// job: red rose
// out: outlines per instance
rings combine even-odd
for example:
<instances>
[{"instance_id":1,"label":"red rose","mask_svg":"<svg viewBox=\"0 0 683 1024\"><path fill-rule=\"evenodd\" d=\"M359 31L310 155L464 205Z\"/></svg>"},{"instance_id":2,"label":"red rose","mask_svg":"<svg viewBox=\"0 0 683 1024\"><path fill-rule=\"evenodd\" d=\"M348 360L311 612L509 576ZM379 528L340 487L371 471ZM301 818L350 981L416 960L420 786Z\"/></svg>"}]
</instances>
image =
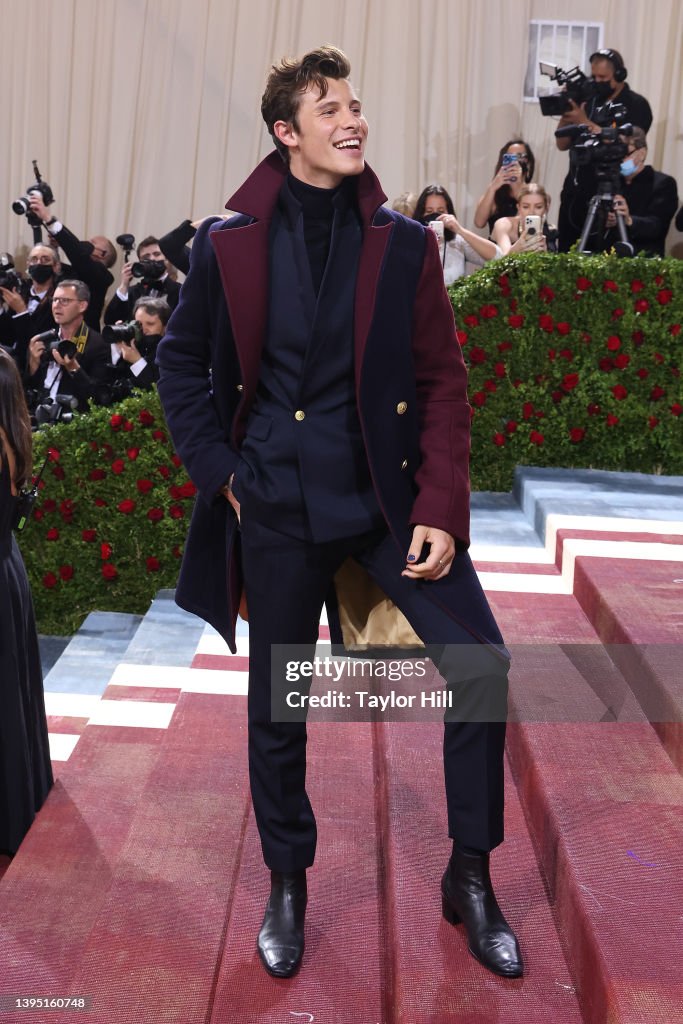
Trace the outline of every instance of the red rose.
<instances>
[{"instance_id":1,"label":"red rose","mask_svg":"<svg viewBox=\"0 0 683 1024\"><path fill-rule=\"evenodd\" d=\"M595 403L589 403L587 407L587 412L589 416L593 416L599 414L601 410L599 405Z\"/></svg>"},{"instance_id":2,"label":"red rose","mask_svg":"<svg viewBox=\"0 0 683 1024\"><path fill-rule=\"evenodd\" d=\"M563 392L558 390L551 391L551 398L554 403L557 404L565 397Z\"/></svg>"},{"instance_id":3,"label":"red rose","mask_svg":"<svg viewBox=\"0 0 683 1024\"><path fill-rule=\"evenodd\" d=\"M555 349L553 348L552 348L548 350L548 356L549 360L554 361L556 357L557 354Z\"/></svg>"},{"instance_id":4,"label":"red rose","mask_svg":"<svg viewBox=\"0 0 683 1024\"><path fill-rule=\"evenodd\" d=\"M573 360L573 351L567 348L560 350L560 357L570 362Z\"/></svg>"},{"instance_id":5,"label":"red rose","mask_svg":"<svg viewBox=\"0 0 683 1024\"><path fill-rule=\"evenodd\" d=\"M148 520L155 523L161 520L164 516L164 512L162 508L158 507L154 507L148 510L147 515Z\"/></svg>"},{"instance_id":6,"label":"red rose","mask_svg":"<svg viewBox=\"0 0 683 1024\"><path fill-rule=\"evenodd\" d=\"M60 534L58 528L52 527L47 531L46 536L47 541L55 541L59 539Z\"/></svg>"},{"instance_id":7,"label":"red rose","mask_svg":"<svg viewBox=\"0 0 683 1024\"><path fill-rule=\"evenodd\" d=\"M471 364L476 365L482 364L486 361L487 357L485 350L478 346L473 346L469 352L469 360Z\"/></svg>"},{"instance_id":8,"label":"red rose","mask_svg":"<svg viewBox=\"0 0 683 1024\"><path fill-rule=\"evenodd\" d=\"M654 429L659 423L659 419L653 415L648 418L648 425L649 429Z\"/></svg>"},{"instance_id":9,"label":"red rose","mask_svg":"<svg viewBox=\"0 0 683 1024\"><path fill-rule=\"evenodd\" d=\"M552 316L548 314L544 314L539 316L538 324L541 329L547 332L552 332L554 328L554 322Z\"/></svg>"},{"instance_id":10,"label":"red rose","mask_svg":"<svg viewBox=\"0 0 683 1024\"><path fill-rule=\"evenodd\" d=\"M113 580L117 578L118 572L116 568L113 564L109 563L105 563L102 567L102 576L107 580Z\"/></svg>"},{"instance_id":11,"label":"red rose","mask_svg":"<svg viewBox=\"0 0 683 1024\"><path fill-rule=\"evenodd\" d=\"M43 576L42 580L43 584L46 588L51 589L55 587L58 581L56 576L52 572L48 572Z\"/></svg>"},{"instance_id":12,"label":"red rose","mask_svg":"<svg viewBox=\"0 0 683 1024\"><path fill-rule=\"evenodd\" d=\"M92 451L97 451L99 447L98 443L96 441L92 441L89 443L89 447L90 447Z\"/></svg>"},{"instance_id":13,"label":"red rose","mask_svg":"<svg viewBox=\"0 0 683 1024\"><path fill-rule=\"evenodd\" d=\"M128 448L126 453L129 460L134 461L138 458L140 451L140 447L132 447Z\"/></svg>"},{"instance_id":14,"label":"red rose","mask_svg":"<svg viewBox=\"0 0 683 1024\"><path fill-rule=\"evenodd\" d=\"M616 282L610 279L603 282L603 292L618 292L618 286Z\"/></svg>"},{"instance_id":15,"label":"red rose","mask_svg":"<svg viewBox=\"0 0 683 1024\"><path fill-rule=\"evenodd\" d=\"M623 385L619 384L612 387L612 392L616 400L622 400L626 398L628 394L627 389Z\"/></svg>"},{"instance_id":16,"label":"red rose","mask_svg":"<svg viewBox=\"0 0 683 1024\"><path fill-rule=\"evenodd\" d=\"M664 361L664 358L662 354L656 351L653 355L653 359L656 363L661 365Z\"/></svg>"},{"instance_id":17,"label":"red rose","mask_svg":"<svg viewBox=\"0 0 683 1024\"><path fill-rule=\"evenodd\" d=\"M623 369L630 364L630 356L625 353L621 353L614 359L614 365L619 369Z\"/></svg>"},{"instance_id":18,"label":"red rose","mask_svg":"<svg viewBox=\"0 0 683 1024\"><path fill-rule=\"evenodd\" d=\"M154 423L154 418L148 410L144 409L139 412L138 419L141 425L145 426L149 426Z\"/></svg>"},{"instance_id":19,"label":"red rose","mask_svg":"<svg viewBox=\"0 0 683 1024\"><path fill-rule=\"evenodd\" d=\"M636 293L642 291L645 286L642 281L637 279L632 281L630 287L632 293Z\"/></svg>"},{"instance_id":20,"label":"red rose","mask_svg":"<svg viewBox=\"0 0 683 1024\"><path fill-rule=\"evenodd\" d=\"M654 279L654 283L659 287L660 286L664 283L664 278L660 275L656 275Z\"/></svg>"},{"instance_id":21,"label":"red rose","mask_svg":"<svg viewBox=\"0 0 683 1024\"><path fill-rule=\"evenodd\" d=\"M669 327L669 331L672 336L678 336L681 331L681 324L677 323Z\"/></svg>"},{"instance_id":22,"label":"red rose","mask_svg":"<svg viewBox=\"0 0 683 1024\"><path fill-rule=\"evenodd\" d=\"M106 507L107 503L104 499L100 498L95 498L94 501L95 506L100 507Z\"/></svg>"},{"instance_id":23,"label":"red rose","mask_svg":"<svg viewBox=\"0 0 683 1024\"><path fill-rule=\"evenodd\" d=\"M576 285L578 291L582 292L587 290L592 287L592 282L585 277L582 276L577 278Z\"/></svg>"},{"instance_id":24,"label":"red rose","mask_svg":"<svg viewBox=\"0 0 683 1024\"><path fill-rule=\"evenodd\" d=\"M670 408L671 413L675 416L680 416L683 408L680 403L676 402Z\"/></svg>"},{"instance_id":25,"label":"red rose","mask_svg":"<svg viewBox=\"0 0 683 1024\"><path fill-rule=\"evenodd\" d=\"M506 423L505 429L507 433L511 434L516 432L518 425L516 421L511 420Z\"/></svg>"},{"instance_id":26,"label":"red rose","mask_svg":"<svg viewBox=\"0 0 683 1024\"><path fill-rule=\"evenodd\" d=\"M480 308L480 314L482 318L486 319L495 318L498 314L498 309L495 305L490 304L484 305Z\"/></svg>"},{"instance_id":27,"label":"red rose","mask_svg":"<svg viewBox=\"0 0 683 1024\"><path fill-rule=\"evenodd\" d=\"M47 452L49 461L57 462L61 459L61 454L59 450L52 447L49 447Z\"/></svg>"},{"instance_id":28,"label":"red rose","mask_svg":"<svg viewBox=\"0 0 683 1024\"><path fill-rule=\"evenodd\" d=\"M72 579L74 572L74 567L68 563L64 565L60 566L59 573L62 580L65 581Z\"/></svg>"},{"instance_id":29,"label":"red rose","mask_svg":"<svg viewBox=\"0 0 683 1024\"><path fill-rule=\"evenodd\" d=\"M561 335L565 336L569 334L571 330L571 325L567 322L560 322L556 324L556 331Z\"/></svg>"},{"instance_id":30,"label":"red rose","mask_svg":"<svg viewBox=\"0 0 683 1024\"><path fill-rule=\"evenodd\" d=\"M182 497L189 498L194 497L197 492L196 486L194 485L192 481L188 481L182 485L180 489ZM498 366L504 364L495 364ZM504 374L504 365L503 367L503 376Z\"/></svg>"},{"instance_id":31,"label":"red rose","mask_svg":"<svg viewBox=\"0 0 683 1024\"><path fill-rule=\"evenodd\" d=\"M104 479L106 475L104 470L100 468L91 470L89 474L89 479L93 481Z\"/></svg>"},{"instance_id":32,"label":"red rose","mask_svg":"<svg viewBox=\"0 0 683 1024\"><path fill-rule=\"evenodd\" d=\"M569 432L570 438L571 443L579 444L584 438L586 432L584 428L571 428Z\"/></svg>"},{"instance_id":33,"label":"red rose","mask_svg":"<svg viewBox=\"0 0 683 1024\"><path fill-rule=\"evenodd\" d=\"M48 514L52 512L56 509L56 501L48 497L43 503L42 507L44 511Z\"/></svg>"},{"instance_id":34,"label":"red rose","mask_svg":"<svg viewBox=\"0 0 683 1024\"><path fill-rule=\"evenodd\" d=\"M158 471L161 476L166 480L170 475L170 471L168 467L164 465L158 467Z\"/></svg>"},{"instance_id":35,"label":"red rose","mask_svg":"<svg viewBox=\"0 0 683 1024\"><path fill-rule=\"evenodd\" d=\"M649 308L649 302L645 299L637 299L634 304L634 308L636 313L645 313Z\"/></svg>"},{"instance_id":36,"label":"red rose","mask_svg":"<svg viewBox=\"0 0 683 1024\"><path fill-rule=\"evenodd\" d=\"M555 294L551 287L544 285L539 289L539 298L543 301L547 303L551 302L555 298Z\"/></svg>"},{"instance_id":37,"label":"red rose","mask_svg":"<svg viewBox=\"0 0 683 1024\"><path fill-rule=\"evenodd\" d=\"M511 349L512 347L512 341L505 341L497 344L497 350L502 353Z\"/></svg>"},{"instance_id":38,"label":"red rose","mask_svg":"<svg viewBox=\"0 0 683 1024\"><path fill-rule=\"evenodd\" d=\"M478 317L475 315L469 315L464 318L464 324L469 327L473 327L478 326L480 322Z\"/></svg>"},{"instance_id":39,"label":"red rose","mask_svg":"<svg viewBox=\"0 0 683 1024\"><path fill-rule=\"evenodd\" d=\"M57 464L52 470L52 474L56 479L61 480L65 479L65 474L63 468Z\"/></svg>"},{"instance_id":40,"label":"red rose","mask_svg":"<svg viewBox=\"0 0 683 1024\"><path fill-rule=\"evenodd\" d=\"M618 319L624 315L624 310L621 308L615 308L612 312L611 317L612 321Z\"/></svg>"},{"instance_id":41,"label":"red rose","mask_svg":"<svg viewBox=\"0 0 683 1024\"><path fill-rule=\"evenodd\" d=\"M656 401L665 395L665 389L658 385L655 385L652 389L650 394L650 398L652 401Z\"/></svg>"},{"instance_id":42,"label":"red rose","mask_svg":"<svg viewBox=\"0 0 683 1024\"><path fill-rule=\"evenodd\" d=\"M43 512L40 508L36 507L33 512L33 518L37 521L43 520Z\"/></svg>"},{"instance_id":43,"label":"red rose","mask_svg":"<svg viewBox=\"0 0 683 1024\"><path fill-rule=\"evenodd\" d=\"M134 427L134 426L132 422L128 420L126 420L123 425L123 430L127 432L133 431Z\"/></svg>"},{"instance_id":44,"label":"red rose","mask_svg":"<svg viewBox=\"0 0 683 1024\"><path fill-rule=\"evenodd\" d=\"M105 561L111 557L112 552L112 548L110 544L106 543L101 543L101 560Z\"/></svg>"},{"instance_id":45,"label":"red rose","mask_svg":"<svg viewBox=\"0 0 683 1024\"><path fill-rule=\"evenodd\" d=\"M81 534L83 542L93 542L96 538L97 531L94 529L84 529Z\"/></svg>"},{"instance_id":46,"label":"red rose","mask_svg":"<svg viewBox=\"0 0 683 1024\"><path fill-rule=\"evenodd\" d=\"M606 344L608 349L611 351L618 351L621 347L621 339L617 336L610 336L607 340Z\"/></svg>"},{"instance_id":47,"label":"red rose","mask_svg":"<svg viewBox=\"0 0 683 1024\"><path fill-rule=\"evenodd\" d=\"M148 573L153 572L159 571L160 567L160 561L155 557L151 556L146 558L146 568Z\"/></svg>"},{"instance_id":48,"label":"red rose","mask_svg":"<svg viewBox=\"0 0 683 1024\"><path fill-rule=\"evenodd\" d=\"M525 319L524 315L520 314L515 315L508 316L508 324L510 328L520 328L523 326Z\"/></svg>"},{"instance_id":49,"label":"red rose","mask_svg":"<svg viewBox=\"0 0 683 1024\"><path fill-rule=\"evenodd\" d=\"M118 414L113 414L110 419L110 425L113 430L119 430L123 423L124 419L122 415Z\"/></svg>"},{"instance_id":50,"label":"red rose","mask_svg":"<svg viewBox=\"0 0 683 1024\"><path fill-rule=\"evenodd\" d=\"M604 357L599 360L598 366L600 370L604 372L610 372L614 367L614 363L612 359L608 357Z\"/></svg>"},{"instance_id":51,"label":"red rose","mask_svg":"<svg viewBox=\"0 0 683 1024\"><path fill-rule=\"evenodd\" d=\"M619 418L613 414L609 413L606 417L606 424L609 426L615 426L619 424Z\"/></svg>"},{"instance_id":52,"label":"red rose","mask_svg":"<svg viewBox=\"0 0 683 1024\"><path fill-rule=\"evenodd\" d=\"M119 503L117 507L119 511L123 514L129 514L133 512L136 506L136 502L132 499L124 499Z\"/></svg>"},{"instance_id":53,"label":"red rose","mask_svg":"<svg viewBox=\"0 0 683 1024\"><path fill-rule=\"evenodd\" d=\"M467 342L468 336L466 332L458 330L456 330L456 336L457 340L462 348Z\"/></svg>"},{"instance_id":54,"label":"red rose","mask_svg":"<svg viewBox=\"0 0 683 1024\"><path fill-rule=\"evenodd\" d=\"M122 459L117 459L112 462L111 466L111 470L114 474L119 475L123 473L125 465Z\"/></svg>"},{"instance_id":55,"label":"red rose","mask_svg":"<svg viewBox=\"0 0 683 1024\"><path fill-rule=\"evenodd\" d=\"M562 382L562 386L565 391L570 391L574 389L579 383L579 375L575 373L570 374L566 374L563 378Z\"/></svg>"},{"instance_id":56,"label":"red rose","mask_svg":"<svg viewBox=\"0 0 683 1024\"><path fill-rule=\"evenodd\" d=\"M640 331L636 331L632 333L632 341L636 347L640 347L643 343L644 339L644 334Z\"/></svg>"},{"instance_id":57,"label":"red rose","mask_svg":"<svg viewBox=\"0 0 683 1024\"><path fill-rule=\"evenodd\" d=\"M153 488L154 484L151 480L145 478L137 480L136 484L137 488L140 493L145 494L149 492Z\"/></svg>"},{"instance_id":58,"label":"red rose","mask_svg":"<svg viewBox=\"0 0 683 1024\"><path fill-rule=\"evenodd\" d=\"M485 391L477 391L472 395L471 400L471 404L474 406L480 407L484 405L487 397Z\"/></svg>"},{"instance_id":59,"label":"red rose","mask_svg":"<svg viewBox=\"0 0 683 1024\"><path fill-rule=\"evenodd\" d=\"M657 294L657 301L662 305L666 305L672 300L673 296L673 291L669 289L661 289Z\"/></svg>"},{"instance_id":60,"label":"red rose","mask_svg":"<svg viewBox=\"0 0 683 1024\"><path fill-rule=\"evenodd\" d=\"M156 440L162 443L166 441L166 435L164 431L157 429L152 432L152 437Z\"/></svg>"},{"instance_id":61,"label":"red rose","mask_svg":"<svg viewBox=\"0 0 683 1024\"><path fill-rule=\"evenodd\" d=\"M641 379L645 379L650 376L649 375L649 371L645 368L640 368L637 372L637 376Z\"/></svg>"},{"instance_id":62,"label":"red rose","mask_svg":"<svg viewBox=\"0 0 683 1024\"><path fill-rule=\"evenodd\" d=\"M530 442L537 445L540 445L544 443L544 435L536 430L532 430L529 436Z\"/></svg>"},{"instance_id":63,"label":"red rose","mask_svg":"<svg viewBox=\"0 0 683 1024\"><path fill-rule=\"evenodd\" d=\"M185 511L183 507L179 505L171 505L169 509L169 514L171 518L178 519L183 518L185 514Z\"/></svg>"},{"instance_id":64,"label":"red rose","mask_svg":"<svg viewBox=\"0 0 683 1024\"><path fill-rule=\"evenodd\" d=\"M499 286L502 288L507 288L509 285L509 277L505 274L501 274L498 279Z\"/></svg>"},{"instance_id":65,"label":"red rose","mask_svg":"<svg viewBox=\"0 0 683 1024\"><path fill-rule=\"evenodd\" d=\"M172 550L173 557L180 558L182 557L182 552L179 546L175 545Z\"/></svg>"},{"instance_id":66,"label":"red rose","mask_svg":"<svg viewBox=\"0 0 683 1024\"><path fill-rule=\"evenodd\" d=\"M518 299L513 297L509 302L509 306L511 313L516 313L518 306Z\"/></svg>"},{"instance_id":67,"label":"red rose","mask_svg":"<svg viewBox=\"0 0 683 1024\"><path fill-rule=\"evenodd\" d=\"M483 386L485 391L491 393L495 393L497 387L495 383L491 380L486 380Z\"/></svg>"},{"instance_id":68,"label":"red rose","mask_svg":"<svg viewBox=\"0 0 683 1024\"><path fill-rule=\"evenodd\" d=\"M503 433L498 432L493 435L493 443L497 446L504 446L506 442L506 439Z\"/></svg>"},{"instance_id":69,"label":"red rose","mask_svg":"<svg viewBox=\"0 0 683 1024\"><path fill-rule=\"evenodd\" d=\"M68 524L73 521L74 511L74 503L69 498L60 503L60 514L64 522Z\"/></svg>"},{"instance_id":70,"label":"red rose","mask_svg":"<svg viewBox=\"0 0 683 1024\"><path fill-rule=\"evenodd\" d=\"M505 364L501 362L494 363L494 372L497 377L501 378L505 376L506 371Z\"/></svg>"},{"instance_id":71,"label":"red rose","mask_svg":"<svg viewBox=\"0 0 683 1024\"><path fill-rule=\"evenodd\" d=\"M529 402L524 402L522 412L523 419L528 420L533 416L534 412L534 408L533 403Z\"/></svg>"}]
</instances>

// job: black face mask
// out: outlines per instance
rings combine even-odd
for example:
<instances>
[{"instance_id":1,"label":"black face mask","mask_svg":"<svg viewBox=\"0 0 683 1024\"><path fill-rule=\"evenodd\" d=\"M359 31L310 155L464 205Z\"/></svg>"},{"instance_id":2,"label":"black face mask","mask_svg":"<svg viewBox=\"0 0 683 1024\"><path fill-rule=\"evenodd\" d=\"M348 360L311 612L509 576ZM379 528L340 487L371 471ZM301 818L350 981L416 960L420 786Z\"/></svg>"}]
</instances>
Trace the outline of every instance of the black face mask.
<instances>
[{"instance_id":1,"label":"black face mask","mask_svg":"<svg viewBox=\"0 0 683 1024\"><path fill-rule=\"evenodd\" d=\"M442 214L432 213L423 216L422 221L423 225L427 225L431 222L438 219ZM444 227L444 240L447 242L453 240L456 236L454 232L449 229Z\"/></svg>"},{"instance_id":2,"label":"black face mask","mask_svg":"<svg viewBox=\"0 0 683 1024\"><path fill-rule=\"evenodd\" d=\"M612 85L610 81L602 81L600 82L594 82L593 88L596 95L599 100L604 102L606 100L610 97L613 91Z\"/></svg>"},{"instance_id":3,"label":"black face mask","mask_svg":"<svg viewBox=\"0 0 683 1024\"><path fill-rule=\"evenodd\" d=\"M47 283L54 274L54 269L51 265L39 264L35 264L28 267L28 272L33 281L37 284L42 285Z\"/></svg>"}]
</instances>

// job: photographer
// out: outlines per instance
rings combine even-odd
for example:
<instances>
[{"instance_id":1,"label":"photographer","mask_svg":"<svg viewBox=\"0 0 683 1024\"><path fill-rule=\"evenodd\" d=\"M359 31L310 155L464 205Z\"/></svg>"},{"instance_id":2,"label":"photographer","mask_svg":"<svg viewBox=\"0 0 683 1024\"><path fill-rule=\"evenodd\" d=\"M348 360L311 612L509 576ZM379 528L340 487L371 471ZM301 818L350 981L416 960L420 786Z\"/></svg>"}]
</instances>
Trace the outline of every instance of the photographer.
<instances>
[{"instance_id":1,"label":"photographer","mask_svg":"<svg viewBox=\"0 0 683 1024\"><path fill-rule=\"evenodd\" d=\"M624 217L629 239L634 248L634 254L664 257L666 236L678 205L677 185L673 177L657 171L647 163L647 143L644 131L635 127L632 136L622 138L628 147L626 159L620 165L621 193L614 196L614 209ZM616 217L613 211L607 217L603 246L605 250L612 248L619 238L616 228Z\"/></svg>"},{"instance_id":2,"label":"photographer","mask_svg":"<svg viewBox=\"0 0 683 1024\"><path fill-rule=\"evenodd\" d=\"M30 195L30 210L56 240L71 264L71 273L88 286L90 297L89 305L86 311L85 321L94 331L99 331L101 316L106 294L114 279L108 268L113 266L117 258L117 252L112 242L104 236L94 236L87 242L82 242L55 216L48 210L40 193L32 191Z\"/></svg>"},{"instance_id":3,"label":"photographer","mask_svg":"<svg viewBox=\"0 0 683 1024\"><path fill-rule=\"evenodd\" d=\"M622 123L631 123L647 132L652 124L652 112L648 101L642 96L634 92L626 82L628 72L619 52L608 47L595 52L590 58L592 82L594 86L593 95L580 104L569 98L569 110L560 116L559 129L574 125L578 128L583 127L596 134L602 130L596 118L600 119L600 108L607 104L614 103L623 106ZM564 253L579 239L590 199L597 192L597 179L594 168L588 164L577 168L570 168L564 182L561 195L558 225L559 235L559 250ZM572 137L558 137L556 141L557 148L563 152L572 147Z\"/></svg>"},{"instance_id":4,"label":"photographer","mask_svg":"<svg viewBox=\"0 0 683 1024\"><path fill-rule=\"evenodd\" d=\"M66 280L57 285L51 300L54 320L57 326L58 337L51 341L40 336L34 337L29 342L25 387L41 392L54 401L58 394L75 396L80 411L87 411L88 399L93 397L96 383L104 380L107 371L108 349L103 339L83 320L90 298L88 286L77 280Z\"/></svg>"},{"instance_id":5,"label":"photographer","mask_svg":"<svg viewBox=\"0 0 683 1024\"><path fill-rule=\"evenodd\" d=\"M58 257L49 246L40 244L34 246L30 251L27 262L28 273L31 281L29 289L22 288L20 281L14 281L14 288L0 288L0 294L11 319L6 325L11 335L11 344L14 357L22 373L26 367L26 354L30 338L37 334L55 328L55 321L53 317L51 300L61 269Z\"/></svg>"},{"instance_id":6,"label":"photographer","mask_svg":"<svg viewBox=\"0 0 683 1024\"><path fill-rule=\"evenodd\" d=\"M168 275L168 265L160 248L158 239L149 235L137 246L138 263L127 262L123 268L119 285L115 294L105 309L104 318L105 324L110 325L122 320L129 320L139 298L164 298L168 305L172 310L177 304L181 286ZM131 285L132 276L142 277L139 282Z\"/></svg>"},{"instance_id":7,"label":"photographer","mask_svg":"<svg viewBox=\"0 0 683 1024\"><path fill-rule=\"evenodd\" d=\"M515 216L517 211L517 202L521 188L533 180L535 167L535 157L530 147L522 138L513 138L502 147L499 153L492 180L484 193L479 199L474 216L474 223L477 228L483 228L488 224L490 237L495 223L499 218Z\"/></svg>"},{"instance_id":8,"label":"photographer","mask_svg":"<svg viewBox=\"0 0 683 1024\"><path fill-rule=\"evenodd\" d=\"M157 345L165 333L171 310L164 298L142 298L137 300L134 312L135 330L129 325L117 325L112 329L109 325L104 328L105 340L110 341L111 363L114 373L114 381L127 381L132 386L143 389L149 389L158 379L159 372L155 361Z\"/></svg>"}]
</instances>

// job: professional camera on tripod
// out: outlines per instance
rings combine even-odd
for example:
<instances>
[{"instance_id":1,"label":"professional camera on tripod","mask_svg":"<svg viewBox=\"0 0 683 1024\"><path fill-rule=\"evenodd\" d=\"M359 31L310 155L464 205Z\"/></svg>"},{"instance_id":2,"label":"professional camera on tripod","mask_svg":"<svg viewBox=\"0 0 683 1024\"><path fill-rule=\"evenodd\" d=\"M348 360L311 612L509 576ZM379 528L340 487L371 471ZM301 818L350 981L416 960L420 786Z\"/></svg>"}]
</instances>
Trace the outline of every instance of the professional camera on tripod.
<instances>
[{"instance_id":1,"label":"professional camera on tripod","mask_svg":"<svg viewBox=\"0 0 683 1024\"><path fill-rule=\"evenodd\" d=\"M626 120L627 112L622 104L609 101L611 82L597 82L583 74L577 67L566 73L555 65L540 62L540 72L566 87L560 91L538 99L544 116L561 115L571 109L571 101L578 105L585 105L587 116L591 124L570 124L555 130L555 138L568 138L570 142L570 168L576 181L580 167L591 167L595 181L595 192L590 200L577 247L579 253L589 254L588 239L595 230L604 233L608 215L614 213L619 239L614 246L617 256L633 256L634 249L629 239L623 215L615 208L614 197L620 192L620 165L629 148L624 138L633 134L633 125Z\"/></svg>"}]
</instances>

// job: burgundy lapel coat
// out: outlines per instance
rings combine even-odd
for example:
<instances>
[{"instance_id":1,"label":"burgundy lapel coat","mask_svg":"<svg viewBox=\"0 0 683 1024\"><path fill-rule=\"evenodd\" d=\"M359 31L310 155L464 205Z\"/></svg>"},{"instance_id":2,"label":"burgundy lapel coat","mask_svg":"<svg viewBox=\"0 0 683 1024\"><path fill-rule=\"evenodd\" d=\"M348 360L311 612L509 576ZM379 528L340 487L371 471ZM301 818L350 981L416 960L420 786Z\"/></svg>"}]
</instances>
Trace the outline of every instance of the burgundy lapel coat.
<instances>
[{"instance_id":1,"label":"burgundy lapel coat","mask_svg":"<svg viewBox=\"0 0 683 1024\"><path fill-rule=\"evenodd\" d=\"M466 551L469 541L469 480L468 473L470 410L466 395L466 371L456 336L452 309L444 284L435 236L421 225L381 206L385 198L374 172L366 165L357 185L363 236L355 297L354 344L357 403L370 470L380 507L404 559L410 546L412 524L442 528L454 536L458 553L447 578L424 584L431 599L480 640L500 644L500 636ZM193 243L190 270L156 357L160 368L159 391L174 444L199 492L186 543L176 597L179 604L212 624L234 651L235 625L242 588L237 522L231 506L219 492L237 466L248 413L254 401L267 322L269 226L286 169L275 152L264 160L225 205L241 213L226 221L210 219L202 224ZM385 596L374 587L362 589L368 606ZM355 582L351 599L361 598ZM352 620L366 617L356 608Z\"/></svg>"}]
</instances>

